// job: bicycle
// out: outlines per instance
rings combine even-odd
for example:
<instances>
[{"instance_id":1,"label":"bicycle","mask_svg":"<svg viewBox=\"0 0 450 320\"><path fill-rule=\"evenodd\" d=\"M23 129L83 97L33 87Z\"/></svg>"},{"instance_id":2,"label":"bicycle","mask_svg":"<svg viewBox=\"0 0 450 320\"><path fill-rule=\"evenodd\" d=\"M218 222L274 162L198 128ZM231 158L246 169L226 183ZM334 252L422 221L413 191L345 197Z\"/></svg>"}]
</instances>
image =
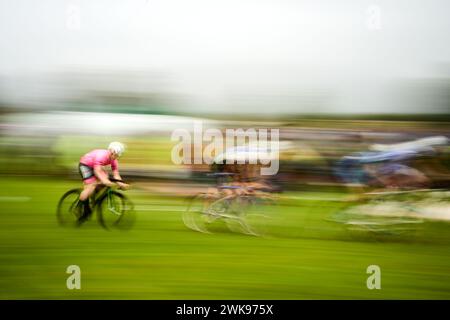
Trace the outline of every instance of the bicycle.
<instances>
[{"instance_id":1,"label":"bicycle","mask_svg":"<svg viewBox=\"0 0 450 320\"><path fill-rule=\"evenodd\" d=\"M221 220L225 222L229 230L250 235L259 236L266 234L267 211L267 206L276 204L273 197L266 193L261 193L255 194L251 193L236 195L231 195L220 192L217 194L203 193L199 193L189 199L186 211L183 214L183 221L186 227L192 230L204 233L211 233L210 228L214 222ZM243 187L217 185L219 191L227 189L246 189ZM222 177L233 175L228 173L220 173L211 175ZM265 208L264 213L259 209Z\"/></svg>"},{"instance_id":2,"label":"bicycle","mask_svg":"<svg viewBox=\"0 0 450 320\"><path fill-rule=\"evenodd\" d=\"M416 233L421 230L421 226L426 220L435 219L445 219L445 217L439 217L439 208L448 208L448 200L449 196L448 191L443 190L421 189L423 190L380 192L373 192L365 194L368 198L362 202L352 203L336 213L328 220L342 224L349 231L355 233L363 233L375 235L400 236L411 235Z\"/></svg>"},{"instance_id":3,"label":"bicycle","mask_svg":"<svg viewBox=\"0 0 450 320\"><path fill-rule=\"evenodd\" d=\"M123 229L130 229L134 223L135 219L134 212L134 205L124 194L111 187L107 187L103 185L99 185L90 199L90 204L92 211L92 215L96 211L98 223L106 230L114 228ZM60 225L65 226L78 226L82 212L82 206L79 198L82 188L78 188L67 191L58 202L57 211L57 218ZM109 179L113 182L120 182L124 183L124 181L116 179Z\"/></svg>"}]
</instances>

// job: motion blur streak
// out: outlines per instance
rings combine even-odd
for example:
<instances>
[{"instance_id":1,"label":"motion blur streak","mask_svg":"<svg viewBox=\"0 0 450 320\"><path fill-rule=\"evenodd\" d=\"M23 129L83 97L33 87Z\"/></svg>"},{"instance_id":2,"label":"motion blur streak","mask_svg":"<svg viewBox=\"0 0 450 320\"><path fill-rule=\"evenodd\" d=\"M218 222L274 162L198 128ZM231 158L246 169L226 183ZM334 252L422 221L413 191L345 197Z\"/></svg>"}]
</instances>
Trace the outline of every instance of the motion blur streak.
<instances>
[{"instance_id":1,"label":"motion blur streak","mask_svg":"<svg viewBox=\"0 0 450 320\"><path fill-rule=\"evenodd\" d=\"M44 3L20 1L0 2L0 142L0 175L3 187L0 191L0 299L441 299L450 299L450 141L450 58L448 1L378 1L370 8L360 1L208 1L145 0L127 1L48 1ZM81 156L94 149L105 149L112 140L126 144L126 152L120 160L120 174L133 187L124 193L133 201L137 219L131 231L103 230L93 218L78 229L58 226L55 207L66 190L83 186L77 167ZM173 130L192 130L200 120L204 129L279 129L279 169L276 175L260 176L261 164L176 164L171 160ZM371 265L381 266L382 290L366 289L366 268ZM66 290L66 267L77 264L81 271L81 290ZM199 201L197 212L189 211L192 198Z\"/></svg>"}]
</instances>

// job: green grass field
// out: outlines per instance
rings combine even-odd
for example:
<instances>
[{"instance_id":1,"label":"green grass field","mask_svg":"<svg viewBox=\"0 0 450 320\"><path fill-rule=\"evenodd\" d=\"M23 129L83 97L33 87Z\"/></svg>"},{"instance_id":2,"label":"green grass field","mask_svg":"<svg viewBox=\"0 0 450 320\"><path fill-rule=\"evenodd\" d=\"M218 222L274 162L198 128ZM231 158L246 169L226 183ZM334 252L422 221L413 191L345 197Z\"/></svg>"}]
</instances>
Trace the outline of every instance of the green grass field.
<instances>
[{"instance_id":1,"label":"green grass field","mask_svg":"<svg viewBox=\"0 0 450 320\"><path fill-rule=\"evenodd\" d=\"M281 200L271 226L272 236L264 238L236 234L218 226L216 234L197 233L185 228L180 217L185 204L182 198L151 195L137 188L127 193L138 208L136 226L130 231L105 231L93 219L80 229L68 229L58 226L55 216L56 202L66 190L77 186L77 182L40 178L2 177L3 188L0 194L0 299L450 299L450 224L429 222L415 237L375 239L369 236L355 238L340 226L326 221L327 217L342 206L341 202L323 199L340 198L339 194L300 193L292 194L289 200ZM81 290L67 290L66 285L66 267L77 264L81 269ZM368 290L366 286L366 268L370 265L379 265L381 269L381 290Z\"/></svg>"}]
</instances>

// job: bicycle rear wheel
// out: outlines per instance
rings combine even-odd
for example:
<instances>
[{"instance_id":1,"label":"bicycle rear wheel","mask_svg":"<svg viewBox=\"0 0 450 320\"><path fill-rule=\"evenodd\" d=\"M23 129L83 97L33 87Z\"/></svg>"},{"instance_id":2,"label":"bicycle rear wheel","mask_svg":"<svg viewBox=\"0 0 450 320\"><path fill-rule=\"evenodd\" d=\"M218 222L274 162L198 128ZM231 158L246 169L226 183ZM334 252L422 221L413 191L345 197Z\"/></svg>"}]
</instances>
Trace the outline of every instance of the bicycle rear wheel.
<instances>
[{"instance_id":1,"label":"bicycle rear wheel","mask_svg":"<svg viewBox=\"0 0 450 320\"><path fill-rule=\"evenodd\" d=\"M57 209L57 219L60 225L65 226L76 226L79 218L81 216L82 210L81 204L79 200L80 192L81 194L82 189L72 189L64 194L61 198L58 204Z\"/></svg>"},{"instance_id":2,"label":"bicycle rear wheel","mask_svg":"<svg viewBox=\"0 0 450 320\"><path fill-rule=\"evenodd\" d=\"M130 229L134 224L135 220L135 216L132 203L126 196L121 193L114 191L108 191L102 198L98 200L97 209L97 215L98 221L102 227L106 229L110 229L115 228L125 230Z\"/></svg>"}]
</instances>

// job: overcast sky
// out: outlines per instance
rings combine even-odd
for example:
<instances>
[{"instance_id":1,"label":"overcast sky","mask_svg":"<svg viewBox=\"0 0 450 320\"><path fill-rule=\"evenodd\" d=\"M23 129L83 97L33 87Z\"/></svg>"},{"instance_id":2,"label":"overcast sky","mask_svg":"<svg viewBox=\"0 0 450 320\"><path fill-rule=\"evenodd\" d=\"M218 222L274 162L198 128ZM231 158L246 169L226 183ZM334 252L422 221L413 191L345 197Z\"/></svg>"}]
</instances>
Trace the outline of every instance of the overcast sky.
<instances>
[{"instance_id":1,"label":"overcast sky","mask_svg":"<svg viewBox=\"0 0 450 320\"><path fill-rule=\"evenodd\" d=\"M258 0L58 0L0 0L0 75L8 76L30 72L39 73L79 69L136 70L156 70L168 73L176 90L192 96L201 108L222 108L232 106L238 110L243 107L254 108L256 104L268 108L279 101L280 112L303 108L307 112L318 100L325 111L392 111L394 101L403 101L392 97L392 88L402 79L448 77L450 63L449 20L450 2L446 0L394 0L379 1L349 0L332 1ZM400 103L397 111L418 111L419 106L414 110Z\"/></svg>"}]
</instances>

